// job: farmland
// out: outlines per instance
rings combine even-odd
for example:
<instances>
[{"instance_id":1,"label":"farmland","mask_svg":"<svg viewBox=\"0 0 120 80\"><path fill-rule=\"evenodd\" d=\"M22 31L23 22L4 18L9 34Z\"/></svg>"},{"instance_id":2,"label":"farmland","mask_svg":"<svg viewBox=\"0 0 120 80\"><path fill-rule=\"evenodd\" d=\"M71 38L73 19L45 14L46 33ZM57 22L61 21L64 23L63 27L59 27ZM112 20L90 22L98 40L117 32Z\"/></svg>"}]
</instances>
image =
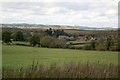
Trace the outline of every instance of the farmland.
<instances>
[{"instance_id":1,"label":"farmland","mask_svg":"<svg viewBox=\"0 0 120 80\"><path fill-rule=\"evenodd\" d=\"M3 71L3 77L6 78L30 78L28 77L37 78L35 77L42 78L56 78L60 77L63 78L63 77L70 78L86 78L84 77L93 78L108 78L112 77L116 78L118 74L118 51L120 50L118 47L117 36L117 32L111 31L103 31L73 30L74 31L68 30L57 30L49 28L50 29L42 30L35 30L25 29L21 30L15 28L12 30L8 28L8 31L7 29L3 30L2 39L2 59L3 65L2 63Z\"/></svg>"},{"instance_id":2,"label":"farmland","mask_svg":"<svg viewBox=\"0 0 120 80\"><path fill-rule=\"evenodd\" d=\"M3 45L2 47L3 53L2 58L3 56L3 67L9 68L13 68L28 67L30 64L31 66L32 61L37 61L41 64L49 65L50 64L55 62L60 65L64 65L62 64L70 62L79 63L86 63L88 60L91 64L98 61L100 61L100 63L104 65L104 64L108 64L111 63L115 65L119 64L118 63L118 52L101 51L88 51L80 50L64 49L48 48L29 47L21 46L15 46L7 45Z\"/></svg>"},{"instance_id":3,"label":"farmland","mask_svg":"<svg viewBox=\"0 0 120 80\"><path fill-rule=\"evenodd\" d=\"M12 41L12 44L22 44L29 45L29 43L28 42L24 42L16 41Z\"/></svg>"},{"instance_id":4,"label":"farmland","mask_svg":"<svg viewBox=\"0 0 120 80\"><path fill-rule=\"evenodd\" d=\"M78 78L83 78L87 79L92 78L104 78L105 80L109 78L118 78L120 74L119 67L119 54L120 50L119 43L120 39L119 32L120 34L120 29L117 24L119 22L117 18L117 14L118 5L118 1L114 0L109 0L111 1L105 0L104 1L98 0L101 2L95 1L92 2L88 0L84 1L68 1L64 0L60 1L54 0L51 2L47 0L40 2L42 1L28 2L30 1L25 2L21 1L14 2L14 0L11 2L5 1L1 4L2 8L2 12L0 11L2 15L1 18L0 29L0 44L1 48L0 61L1 65L0 68L0 79L12 78L28 79L35 78L70 78L74 79Z\"/></svg>"}]
</instances>

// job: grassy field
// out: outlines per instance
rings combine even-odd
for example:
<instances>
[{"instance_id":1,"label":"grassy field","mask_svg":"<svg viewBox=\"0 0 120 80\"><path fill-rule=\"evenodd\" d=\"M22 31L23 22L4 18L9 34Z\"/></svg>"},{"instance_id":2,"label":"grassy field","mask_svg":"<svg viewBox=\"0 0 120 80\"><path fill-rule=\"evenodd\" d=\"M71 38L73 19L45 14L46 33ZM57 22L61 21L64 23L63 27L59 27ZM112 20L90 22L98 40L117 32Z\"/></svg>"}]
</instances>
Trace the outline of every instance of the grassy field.
<instances>
[{"instance_id":1,"label":"grassy field","mask_svg":"<svg viewBox=\"0 0 120 80\"><path fill-rule=\"evenodd\" d=\"M24 42L16 41L12 41L12 44L21 44L30 45L30 43L28 42Z\"/></svg>"},{"instance_id":2,"label":"grassy field","mask_svg":"<svg viewBox=\"0 0 120 80\"><path fill-rule=\"evenodd\" d=\"M45 48L31 47L19 46L3 45L2 47L3 55L2 53L3 65L4 69L5 67L10 68L14 68L27 67L32 64L32 61L37 61L41 64L48 65L55 62L59 64L60 65L62 65L64 63L71 62L78 63L78 62L82 63L86 63L88 61L91 63L93 63L97 61L100 61L100 63L104 64L102 65L112 63L116 65L118 65L118 52L99 51L86 51L80 50L64 49L57 49Z\"/></svg>"},{"instance_id":3,"label":"grassy field","mask_svg":"<svg viewBox=\"0 0 120 80\"><path fill-rule=\"evenodd\" d=\"M103 32L108 31L109 32L111 30L91 30L79 29L65 29L63 30L67 33L71 33L69 34L74 33L84 33L97 32Z\"/></svg>"}]
</instances>

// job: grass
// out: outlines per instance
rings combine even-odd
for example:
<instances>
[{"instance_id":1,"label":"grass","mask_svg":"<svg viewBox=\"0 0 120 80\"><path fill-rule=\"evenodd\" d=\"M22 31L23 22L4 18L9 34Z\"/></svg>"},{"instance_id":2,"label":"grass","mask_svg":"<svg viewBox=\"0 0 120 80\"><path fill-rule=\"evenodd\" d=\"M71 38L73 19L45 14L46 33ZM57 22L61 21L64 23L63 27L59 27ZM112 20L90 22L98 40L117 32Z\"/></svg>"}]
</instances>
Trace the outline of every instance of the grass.
<instances>
[{"instance_id":1,"label":"grass","mask_svg":"<svg viewBox=\"0 0 120 80\"><path fill-rule=\"evenodd\" d=\"M51 64L52 63L56 62L57 64L62 66L65 63L72 62L77 63L81 63L83 64L87 62L88 60L92 65L94 62L101 61L99 62L103 65L109 65L107 64L111 63L115 65L118 65L118 52L99 51L89 51L79 50L65 49L45 48L32 47L20 46L4 45L2 47L2 53L3 51L2 57L3 65L1 65L5 68L17 68L26 67L26 68L30 66L32 61L38 61L40 64L47 65L47 66Z\"/></svg>"},{"instance_id":2,"label":"grass","mask_svg":"<svg viewBox=\"0 0 120 80\"><path fill-rule=\"evenodd\" d=\"M30 43L28 42L16 41L12 41L12 44L21 44L30 45Z\"/></svg>"},{"instance_id":3,"label":"grass","mask_svg":"<svg viewBox=\"0 0 120 80\"><path fill-rule=\"evenodd\" d=\"M3 68L2 74L3 78L105 78L103 79L108 78L118 78L118 66L112 64L106 65L102 66L104 65L102 65L98 62L97 61L96 65L92 65L88 63L90 62L88 62L84 64L77 64L71 63L65 64L65 66L63 67L59 66L55 63L52 64L48 67L44 66L46 65L41 65L37 62L38 63L33 62L33 64L27 68L25 69L22 67L18 69L7 69Z\"/></svg>"}]
</instances>

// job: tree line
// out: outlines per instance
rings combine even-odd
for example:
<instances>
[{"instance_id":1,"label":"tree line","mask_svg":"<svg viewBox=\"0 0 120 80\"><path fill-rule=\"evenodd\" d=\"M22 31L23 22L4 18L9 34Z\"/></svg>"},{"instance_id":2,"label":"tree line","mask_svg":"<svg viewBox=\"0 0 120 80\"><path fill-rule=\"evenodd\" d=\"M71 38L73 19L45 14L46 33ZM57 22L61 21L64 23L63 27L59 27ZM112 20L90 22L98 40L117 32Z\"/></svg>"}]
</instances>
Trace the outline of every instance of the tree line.
<instances>
[{"instance_id":1,"label":"tree line","mask_svg":"<svg viewBox=\"0 0 120 80\"><path fill-rule=\"evenodd\" d=\"M16 31L11 32L6 30L5 32L5 29L2 33L2 39L3 43L11 43L13 41L25 41L30 43L30 46L46 47L49 48L64 48L77 49L92 50L108 51L120 51L119 46L118 48L119 43L117 38L116 36L118 35L114 35L117 33L113 34L112 33L110 37L110 35L106 35L105 38L100 37L100 39L96 41L92 41L88 44L87 42L82 48L80 47L72 47L69 45L65 43L68 42L64 39L59 40L57 37L60 35L64 35L71 36L71 33L70 35L64 32L64 30L54 30L50 28L51 29L43 30L45 31L39 30L40 31L35 30L34 32L34 30L29 32L29 33L28 35L28 30L26 30L26 33L22 33L24 32L17 30L19 31L14 32ZM98 36L100 35L101 36L104 34L99 33L99 35L96 36ZM95 36L95 35L90 34L92 35L88 34L91 36ZM81 35L83 34L78 34ZM96 33L98 34L98 32ZM73 33L72 35L74 35Z\"/></svg>"},{"instance_id":2,"label":"tree line","mask_svg":"<svg viewBox=\"0 0 120 80\"><path fill-rule=\"evenodd\" d=\"M46 32L49 30L46 30L45 33L34 33L30 36L32 37L28 37L30 38L27 40L30 44L30 46L47 47L48 48L63 48L67 47L66 42L66 40L62 39L64 40L61 40L57 39L56 35L58 35L57 31L60 32L59 30L55 31L56 33L53 35L50 34L52 33ZM20 31L17 31L17 32L13 34L7 31L3 31L2 34L2 39L3 43L7 43L8 44L13 42L11 41L26 41L24 34ZM64 33L62 30L60 35L59 33L60 36L62 33L63 32Z\"/></svg>"}]
</instances>

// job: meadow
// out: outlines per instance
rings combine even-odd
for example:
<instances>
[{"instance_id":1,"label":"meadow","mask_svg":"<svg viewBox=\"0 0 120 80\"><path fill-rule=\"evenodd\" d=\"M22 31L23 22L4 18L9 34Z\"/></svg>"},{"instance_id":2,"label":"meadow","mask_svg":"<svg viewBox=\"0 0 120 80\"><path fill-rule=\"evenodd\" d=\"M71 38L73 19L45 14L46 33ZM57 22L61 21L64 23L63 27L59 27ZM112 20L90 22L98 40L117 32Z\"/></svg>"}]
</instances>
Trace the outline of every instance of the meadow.
<instances>
[{"instance_id":1,"label":"meadow","mask_svg":"<svg viewBox=\"0 0 120 80\"><path fill-rule=\"evenodd\" d=\"M51 64L52 63L57 63L57 64L62 66L63 65L66 63L72 62L75 63L79 63L83 64L87 62L91 63L89 64L94 64L94 63L99 61L102 65L107 65L111 63L115 65L118 65L118 52L102 51L92 51L78 50L66 49L50 48L45 48L31 47L10 45L2 45L2 55L3 67L8 69L11 68L19 68L23 67L25 68L29 67L32 63L34 61L40 63L38 64L43 64L47 66Z\"/></svg>"},{"instance_id":2,"label":"meadow","mask_svg":"<svg viewBox=\"0 0 120 80\"><path fill-rule=\"evenodd\" d=\"M19 41L12 41L12 44L19 44L30 45L29 42L25 42Z\"/></svg>"}]
</instances>

